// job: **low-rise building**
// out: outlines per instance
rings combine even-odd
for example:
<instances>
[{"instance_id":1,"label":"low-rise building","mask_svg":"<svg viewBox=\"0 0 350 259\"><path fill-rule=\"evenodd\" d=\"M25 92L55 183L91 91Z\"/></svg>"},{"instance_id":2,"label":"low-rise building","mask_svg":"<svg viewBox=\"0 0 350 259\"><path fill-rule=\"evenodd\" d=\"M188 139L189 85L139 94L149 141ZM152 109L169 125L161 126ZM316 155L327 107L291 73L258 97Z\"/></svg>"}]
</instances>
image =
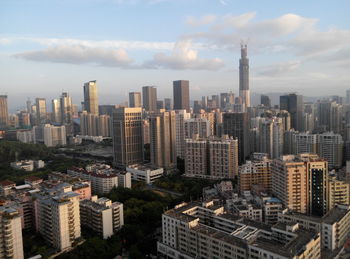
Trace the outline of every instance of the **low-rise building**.
<instances>
[{"instance_id":1,"label":"low-rise building","mask_svg":"<svg viewBox=\"0 0 350 259\"><path fill-rule=\"evenodd\" d=\"M105 197L99 198L96 196L92 196L91 200L85 199L80 202L80 206L81 224L86 226L90 228L95 231L105 239L109 238L111 236L116 232L124 225L123 208L123 204L118 202L113 202Z\"/></svg>"},{"instance_id":2,"label":"low-rise building","mask_svg":"<svg viewBox=\"0 0 350 259\"><path fill-rule=\"evenodd\" d=\"M162 168L155 167L151 165L145 164L147 165L139 164L135 164L137 165L133 165L126 167L126 171L131 173L132 179L136 181L140 181L144 182L148 184L151 184L159 178L163 176L164 172L164 169Z\"/></svg>"},{"instance_id":3,"label":"low-rise building","mask_svg":"<svg viewBox=\"0 0 350 259\"><path fill-rule=\"evenodd\" d=\"M0 195L2 196L6 196L10 194L13 187L14 188L16 185L16 183L8 180L3 180L5 181L0 181Z\"/></svg>"},{"instance_id":4,"label":"low-rise building","mask_svg":"<svg viewBox=\"0 0 350 259\"><path fill-rule=\"evenodd\" d=\"M45 167L45 162L41 160L23 160L19 161L13 162L10 164L12 168L19 170L32 171L35 169L39 169Z\"/></svg>"}]
</instances>

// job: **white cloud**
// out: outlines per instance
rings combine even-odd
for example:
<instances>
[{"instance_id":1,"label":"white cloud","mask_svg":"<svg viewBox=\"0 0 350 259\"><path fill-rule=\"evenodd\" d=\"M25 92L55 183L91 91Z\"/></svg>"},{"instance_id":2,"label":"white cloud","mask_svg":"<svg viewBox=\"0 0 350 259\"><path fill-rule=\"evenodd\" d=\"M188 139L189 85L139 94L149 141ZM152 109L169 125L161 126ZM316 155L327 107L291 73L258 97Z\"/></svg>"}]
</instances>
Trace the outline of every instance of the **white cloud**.
<instances>
[{"instance_id":1,"label":"white cloud","mask_svg":"<svg viewBox=\"0 0 350 259\"><path fill-rule=\"evenodd\" d=\"M11 39L5 38L0 38L0 45L7 45L11 43L12 42Z\"/></svg>"},{"instance_id":2,"label":"white cloud","mask_svg":"<svg viewBox=\"0 0 350 259\"><path fill-rule=\"evenodd\" d=\"M208 59L199 58L197 50L192 49L191 41L180 41L175 45L174 49L170 55L159 53L155 54L152 60L146 61L143 65L144 68L160 68L180 70L185 70L189 69L196 70L218 70L224 66L224 64L222 60L218 58Z\"/></svg>"},{"instance_id":3,"label":"white cloud","mask_svg":"<svg viewBox=\"0 0 350 259\"><path fill-rule=\"evenodd\" d=\"M130 65L132 61L124 49L114 49L92 48L84 46L77 45L73 46L69 45L62 45L60 46L50 47L44 50L32 51L20 53L14 55L15 57L33 61L46 62L60 63L81 64L92 64L96 65L107 66L126 67Z\"/></svg>"},{"instance_id":4,"label":"white cloud","mask_svg":"<svg viewBox=\"0 0 350 259\"><path fill-rule=\"evenodd\" d=\"M186 22L188 25L195 26L207 25L213 23L215 21L216 17L217 16L211 15L206 15L197 19L192 16L188 16L186 19Z\"/></svg>"},{"instance_id":5,"label":"white cloud","mask_svg":"<svg viewBox=\"0 0 350 259\"><path fill-rule=\"evenodd\" d=\"M256 73L257 71L258 75L272 77L285 75L287 73L294 71L300 67L301 63L300 61L289 61L291 62L280 63L262 67L256 68Z\"/></svg>"}]
</instances>

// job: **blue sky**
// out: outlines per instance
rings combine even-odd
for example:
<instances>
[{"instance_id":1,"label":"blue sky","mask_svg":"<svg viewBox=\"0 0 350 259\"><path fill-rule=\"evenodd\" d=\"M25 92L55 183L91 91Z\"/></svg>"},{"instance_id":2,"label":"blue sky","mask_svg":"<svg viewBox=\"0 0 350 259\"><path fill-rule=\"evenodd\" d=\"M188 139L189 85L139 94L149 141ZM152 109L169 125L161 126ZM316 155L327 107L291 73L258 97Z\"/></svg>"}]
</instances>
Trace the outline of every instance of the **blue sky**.
<instances>
[{"instance_id":1,"label":"blue sky","mask_svg":"<svg viewBox=\"0 0 350 259\"><path fill-rule=\"evenodd\" d=\"M80 103L82 98L82 86L84 82L97 79L99 86L100 103L119 103L127 99L127 92L140 90L143 85L157 85L159 98L172 97L172 80L190 79L191 99L198 99L203 95L209 95L231 90L238 92L238 72L239 46L241 38L247 42L251 68L251 91L259 93L296 91L306 95L343 95L350 84L348 69L350 64L350 34L349 1L322 1L318 0L298 1L263 0L237 1L231 0L47 0L0 0L0 68L2 80L0 93L8 93L11 110L24 105L26 98L45 97L50 100L59 96L62 90L70 92L75 103Z\"/></svg>"}]
</instances>

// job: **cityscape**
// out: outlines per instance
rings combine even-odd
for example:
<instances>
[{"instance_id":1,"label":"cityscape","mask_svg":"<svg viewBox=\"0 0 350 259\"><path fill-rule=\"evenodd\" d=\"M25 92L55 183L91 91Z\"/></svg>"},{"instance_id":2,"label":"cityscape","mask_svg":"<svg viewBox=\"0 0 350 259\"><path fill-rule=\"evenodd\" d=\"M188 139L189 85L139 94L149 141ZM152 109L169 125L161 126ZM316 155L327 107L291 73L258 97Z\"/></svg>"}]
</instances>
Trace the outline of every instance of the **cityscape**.
<instances>
[{"instance_id":1,"label":"cityscape","mask_svg":"<svg viewBox=\"0 0 350 259\"><path fill-rule=\"evenodd\" d=\"M337 72L330 77L335 65L333 57L326 55L332 68L323 78L322 55L314 54L287 68L280 62L273 69L270 65L259 68L264 50L275 61L282 51L284 56L293 55L282 41L278 42L275 35L290 37L297 32L314 49L322 47L312 44L311 37L343 37L344 42L329 50L346 65L350 30L333 28L328 31L315 31L318 20L289 13L274 19L251 22L257 14L252 12L234 16L228 13L239 1L222 0L210 2L204 1L200 10L208 8L226 14L220 18L206 11L200 19L186 14L186 25L194 27L211 26L207 32L191 33L192 39L184 42L185 33L177 43L114 41L94 41L63 38L39 38L37 28L43 31L49 23L35 26L37 11L47 10L46 16L55 15L68 6L105 10L107 18L112 19L107 9L134 12L138 9L157 14L162 10L172 10L176 15L198 3L168 0L134 1L65 1L46 5L42 0L27 2L0 3L5 19L24 13L33 36L14 36L25 26L22 20L0 33L0 47L4 45L3 60L5 78L13 77L15 84L30 77L39 86L24 90L11 84L0 86L0 259L80 258L241 259L350 259L350 78ZM135 82L134 87L120 86L106 90L103 82L109 82L98 71L112 69L121 79ZM156 51L174 48L172 54L155 53L153 59L139 62L139 45ZM151 83L145 76L154 77L158 73L167 86ZM9 56L4 53L21 45L20 41L29 46ZM267 86L274 78L282 85L278 91ZM333 6L330 11L339 11L339 25L347 12ZM311 15L319 14L309 2L304 9ZM235 32L214 40L229 27L235 27ZM37 43L45 45L49 41L47 50L30 50ZM43 82L40 74L43 70L51 74ZM233 74L229 83L225 75L220 82L216 80L224 74ZM160 23L154 31L154 40L160 35ZM125 50L137 49L133 57L119 46L125 46ZM293 10L292 6L280 4L275 7ZM75 72L78 85L68 80ZM267 9L254 0L258 11ZM58 87L61 75L67 86ZM133 20L127 15L114 20ZM211 58L211 54L218 54L222 50L222 57ZM320 1L320 8L325 9L328 5ZM326 88L322 81L334 83ZM204 36L213 42L202 43ZM268 37L277 41L269 45ZM297 84L301 78L307 86ZM343 10L350 6L342 1ZM74 14L67 11L67 20ZM23 67L28 70L29 74L21 72ZM52 28L58 28L52 18ZM199 50L207 54L199 57ZM174 24L174 34L179 28Z\"/></svg>"}]
</instances>

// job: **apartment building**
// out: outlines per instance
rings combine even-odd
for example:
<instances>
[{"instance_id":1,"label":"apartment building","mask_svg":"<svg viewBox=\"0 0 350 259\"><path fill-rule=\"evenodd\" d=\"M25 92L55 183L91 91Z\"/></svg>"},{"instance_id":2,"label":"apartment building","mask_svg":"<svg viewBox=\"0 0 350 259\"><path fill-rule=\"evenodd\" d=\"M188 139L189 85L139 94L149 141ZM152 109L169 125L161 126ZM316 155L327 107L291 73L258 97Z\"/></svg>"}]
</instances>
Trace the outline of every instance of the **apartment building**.
<instances>
[{"instance_id":1,"label":"apartment building","mask_svg":"<svg viewBox=\"0 0 350 259\"><path fill-rule=\"evenodd\" d=\"M162 177L164 173L164 169L162 168L152 166L152 165L137 164L135 165L131 165L126 168L127 172L131 173L132 179L136 181L140 181L144 182L148 184L151 184L161 177Z\"/></svg>"}]
</instances>

